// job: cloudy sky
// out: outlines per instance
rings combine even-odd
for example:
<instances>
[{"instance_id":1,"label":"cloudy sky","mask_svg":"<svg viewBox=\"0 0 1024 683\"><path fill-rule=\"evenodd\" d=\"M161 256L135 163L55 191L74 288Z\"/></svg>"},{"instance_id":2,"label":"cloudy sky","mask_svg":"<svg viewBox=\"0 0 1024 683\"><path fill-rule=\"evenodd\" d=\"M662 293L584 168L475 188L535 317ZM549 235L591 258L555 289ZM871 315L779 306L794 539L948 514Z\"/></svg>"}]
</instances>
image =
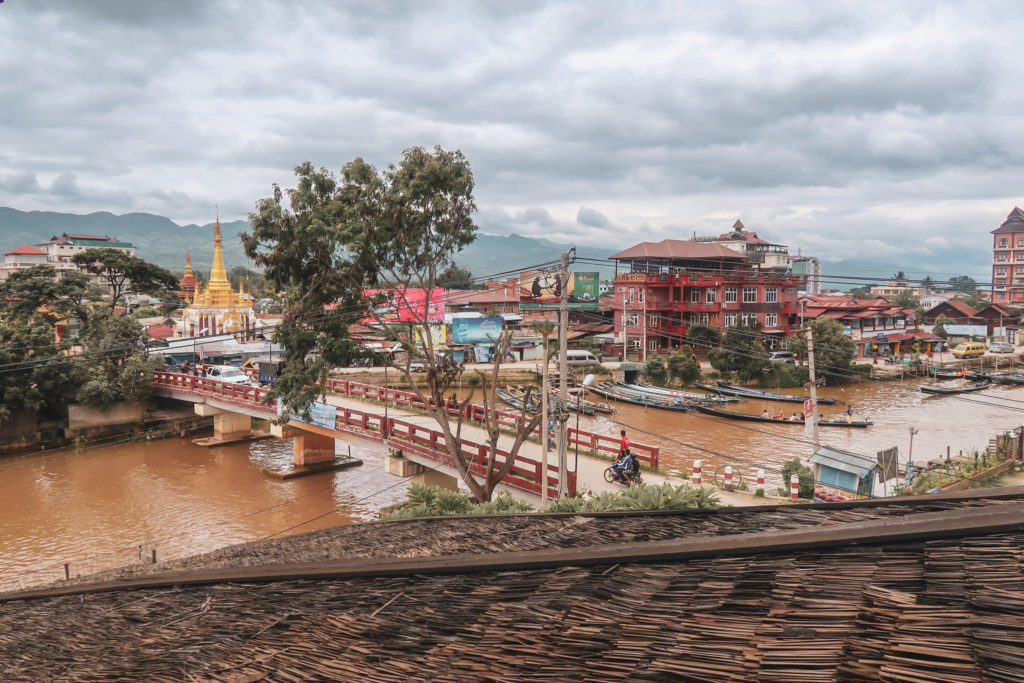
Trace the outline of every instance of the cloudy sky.
<instances>
[{"instance_id":1,"label":"cloudy sky","mask_svg":"<svg viewBox=\"0 0 1024 683\"><path fill-rule=\"evenodd\" d=\"M305 160L336 170L357 155L384 166L412 144L461 149L474 167L481 230L621 247L640 241L723 232L738 218L761 235L825 259L869 258L954 271L961 264L986 262L991 230L1020 202L1024 152L1024 66L1019 46L1024 16L1014 2L622 2L427 2L264 0L8 0L0 4L1 92L0 204L23 210L153 212L181 222L208 222L218 202L224 219L242 218L275 182L290 186L293 166Z\"/></svg>"}]
</instances>

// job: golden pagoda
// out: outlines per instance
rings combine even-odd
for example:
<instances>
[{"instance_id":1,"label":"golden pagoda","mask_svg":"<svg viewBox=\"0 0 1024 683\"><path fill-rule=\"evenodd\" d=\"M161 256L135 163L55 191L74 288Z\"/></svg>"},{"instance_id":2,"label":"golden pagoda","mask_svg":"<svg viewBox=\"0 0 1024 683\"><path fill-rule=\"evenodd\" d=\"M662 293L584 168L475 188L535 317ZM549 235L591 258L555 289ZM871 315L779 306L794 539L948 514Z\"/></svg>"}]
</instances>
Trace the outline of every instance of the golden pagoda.
<instances>
[{"instance_id":1,"label":"golden pagoda","mask_svg":"<svg viewBox=\"0 0 1024 683\"><path fill-rule=\"evenodd\" d=\"M183 336L189 337L233 333L239 336L239 341L247 341L253 339L255 324L255 314L251 295L246 293L240 284L238 292L233 291L229 282L223 260L222 245L222 231L218 218L214 227L214 257L209 279L204 289L196 285L194 298L184 311L179 332ZM187 255L186 266L186 277L191 275L191 260Z\"/></svg>"},{"instance_id":2,"label":"golden pagoda","mask_svg":"<svg viewBox=\"0 0 1024 683\"><path fill-rule=\"evenodd\" d=\"M186 252L186 266L185 273L179 284L181 298L188 304L193 303L195 297L197 282L193 274L190 253Z\"/></svg>"}]
</instances>

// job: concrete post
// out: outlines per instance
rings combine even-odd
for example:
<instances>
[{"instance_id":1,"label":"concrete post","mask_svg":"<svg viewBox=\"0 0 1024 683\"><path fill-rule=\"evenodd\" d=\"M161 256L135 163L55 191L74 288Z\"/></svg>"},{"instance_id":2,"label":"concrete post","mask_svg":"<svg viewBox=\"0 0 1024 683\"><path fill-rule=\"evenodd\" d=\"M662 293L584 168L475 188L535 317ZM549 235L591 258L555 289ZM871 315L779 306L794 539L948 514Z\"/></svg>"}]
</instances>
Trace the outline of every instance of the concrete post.
<instances>
[{"instance_id":1,"label":"concrete post","mask_svg":"<svg viewBox=\"0 0 1024 683\"><path fill-rule=\"evenodd\" d=\"M693 464L692 477L691 481L693 486L697 487L701 486L702 472L702 460L695 460Z\"/></svg>"},{"instance_id":2,"label":"concrete post","mask_svg":"<svg viewBox=\"0 0 1024 683\"><path fill-rule=\"evenodd\" d=\"M335 458L335 438L309 432L300 432L293 440L293 465L302 466L325 462L332 462Z\"/></svg>"}]
</instances>

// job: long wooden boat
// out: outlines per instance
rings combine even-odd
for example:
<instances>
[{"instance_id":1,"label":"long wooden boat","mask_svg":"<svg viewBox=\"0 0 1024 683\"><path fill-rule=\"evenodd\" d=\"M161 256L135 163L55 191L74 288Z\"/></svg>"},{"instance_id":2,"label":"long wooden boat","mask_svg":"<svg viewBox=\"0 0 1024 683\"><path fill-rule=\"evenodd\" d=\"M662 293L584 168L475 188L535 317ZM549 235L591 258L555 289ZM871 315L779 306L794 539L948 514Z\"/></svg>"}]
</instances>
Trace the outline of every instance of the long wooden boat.
<instances>
[{"instance_id":1,"label":"long wooden boat","mask_svg":"<svg viewBox=\"0 0 1024 683\"><path fill-rule=\"evenodd\" d=\"M975 383L957 386L948 386L924 385L920 387L921 392L934 395L951 395L983 390L990 387L990 382L975 382Z\"/></svg>"},{"instance_id":2,"label":"long wooden boat","mask_svg":"<svg viewBox=\"0 0 1024 683\"><path fill-rule=\"evenodd\" d=\"M617 391L606 383L590 386L588 390L609 399L639 405L677 412L686 412L691 408L684 402L676 399L662 400L646 397L640 395Z\"/></svg>"},{"instance_id":3,"label":"long wooden boat","mask_svg":"<svg viewBox=\"0 0 1024 683\"><path fill-rule=\"evenodd\" d=\"M729 419L790 425L798 425L802 426L806 423L802 420L780 419L719 409L703 405L697 405L693 408L700 413ZM857 420L849 421L837 419L819 420L818 427L855 428L865 428L874 424L869 420Z\"/></svg>"},{"instance_id":4,"label":"long wooden boat","mask_svg":"<svg viewBox=\"0 0 1024 683\"><path fill-rule=\"evenodd\" d=\"M669 397L687 401L700 401L718 403L725 403L738 402L740 399L736 397L710 396L706 394L687 392L665 389L646 384L638 383L633 383L617 382L616 386L626 391L659 397Z\"/></svg>"},{"instance_id":5,"label":"long wooden boat","mask_svg":"<svg viewBox=\"0 0 1024 683\"><path fill-rule=\"evenodd\" d=\"M495 393L500 399L516 408L522 409L524 405L523 398L510 393L507 391L500 388L495 388ZM532 400L526 407L526 411L529 413L534 413L538 412L540 408Z\"/></svg>"},{"instance_id":6,"label":"long wooden boat","mask_svg":"<svg viewBox=\"0 0 1024 683\"><path fill-rule=\"evenodd\" d=\"M928 369L928 376L938 379L955 379L962 378L968 375L967 370L959 369L943 368L936 366L930 366Z\"/></svg>"},{"instance_id":7,"label":"long wooden boat","mask_svg":"<svg viewBox=\"0 0 1024 683\"><path fill-rule=\"evenodd\" d=\"M797 396L738 386L719 381L716 386L706 385L694 385L709 391L717 391L723 394L747 398L794 403L803 403L811 398L807 396ZM817 398L817 404L822 405L832 405L836 403L834 399Z\"/></svg>"},{"instance_id":8,"label":"long wooden boat","mask_svg":"<svg viewBox=\"0 0 1024 683\"><path fill-rule=\"evenodd\" d=\"M994 375L990 378L996 382L1001 384L1018 385L1024 384L1024 374L1012 372L1008 373L1003 373Z\"/></svg>"}]
</instances>

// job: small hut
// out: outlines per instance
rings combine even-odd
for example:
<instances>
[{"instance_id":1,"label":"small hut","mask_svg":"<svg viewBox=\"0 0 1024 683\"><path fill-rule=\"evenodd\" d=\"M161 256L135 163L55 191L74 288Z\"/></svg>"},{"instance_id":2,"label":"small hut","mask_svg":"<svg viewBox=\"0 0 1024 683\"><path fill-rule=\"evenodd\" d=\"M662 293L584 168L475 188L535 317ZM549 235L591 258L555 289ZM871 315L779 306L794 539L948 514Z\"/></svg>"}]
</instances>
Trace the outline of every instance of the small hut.
<instances>
[{"instance_id":1,"label":"small hut","mask_svg":"<svg viewBox=\"0 0 1024 683\"><path fill-rule=\"evenodd\" d=\"M815 491L814 498L816 502L833 502L867 498L872 494L874 475L877 465L876 461L858 454L829 447L821 447L810 458L813 468L815 483Z\"/></svg>"}]
</instances>

